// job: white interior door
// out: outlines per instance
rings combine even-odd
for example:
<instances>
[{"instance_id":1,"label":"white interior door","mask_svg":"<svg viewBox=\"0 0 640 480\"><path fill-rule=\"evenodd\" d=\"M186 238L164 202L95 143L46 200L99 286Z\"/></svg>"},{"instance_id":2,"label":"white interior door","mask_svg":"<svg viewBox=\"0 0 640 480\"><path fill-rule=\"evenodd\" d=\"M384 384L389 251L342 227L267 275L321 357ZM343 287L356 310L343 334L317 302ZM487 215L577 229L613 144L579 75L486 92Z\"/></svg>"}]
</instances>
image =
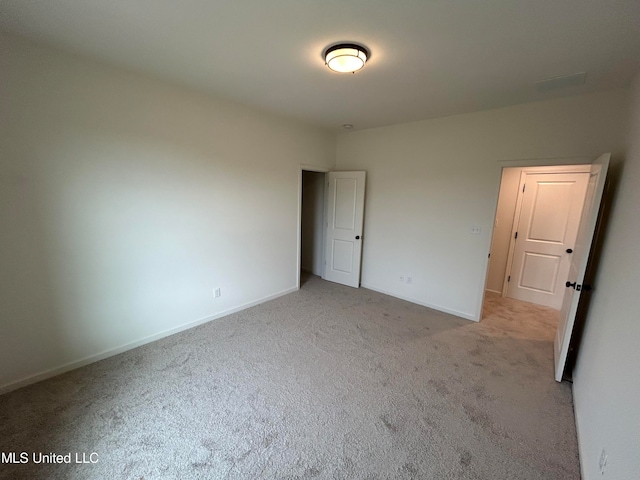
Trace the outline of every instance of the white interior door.
<instances>
[{"instance_id":1,"label":"white interior door","mask_svg":"<svg viewBox=\"0 0 640 480\"><path fill-rule=\"evenodd\" d=\"M571 258L568 279L566 283L560 318L554 344L555 378L560 383L563 374L579 300L585 290L583 282L589 257L603 194L610 157L609 153L602 155L592 163L590 176L574 252Z\"/></svg>"},{"instance_id":2,"label":"white interior door","mask_svg":"<svg viewBox=\"0 0 640 480\"><path fill-rule=\"evenodd\" d=\"M362 171L354 172L327 172L327 219L325 245L325 265L323 278L327 280L357 288L360 284L360 274L363 228L363 219L366 172Z\"/></svg>"},{"instance_id":3,"label":"white interior door","mask_svg":"<svg viewBox=\"0 0 640 480\"><path fill-rule=\"evenodd\" d=\"M590 173L584 173L552 173L538 174L526 173L519 221L517 228L511 273L508 285L507 296L557 309L561 308L565 289L564 285L568 275L585 198Z\"/></svg>"}]
</instances>

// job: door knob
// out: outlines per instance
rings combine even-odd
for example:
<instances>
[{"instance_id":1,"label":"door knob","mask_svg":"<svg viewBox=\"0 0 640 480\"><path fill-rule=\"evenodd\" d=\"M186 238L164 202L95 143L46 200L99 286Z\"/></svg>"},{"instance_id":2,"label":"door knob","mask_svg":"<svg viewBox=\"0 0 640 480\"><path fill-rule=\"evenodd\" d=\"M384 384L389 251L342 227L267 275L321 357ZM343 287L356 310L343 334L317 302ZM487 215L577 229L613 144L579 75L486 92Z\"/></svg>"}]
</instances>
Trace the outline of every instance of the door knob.
<instances>
[{"instance_id":1,"label":"door knob","mask_svg":"<svg viewBox=\"0 0 640 480\"><path fill-rule=\"evenodd\" d=\"M361 239L360 238L360 236L358 235L354 238L357 240Z\"/></svg>"},{"instance_id":2,"label":"door knob","mask_svg":"<svg viewBox=\"0 0 640 480\"><path fill-rule=\"evenodd\" d=\"M573 253L573 249L569 248L565 250L567 251L566 252L570 254Z\"/></svg>"},{"instance_id":3,"label":"door knob","mask_svg":"<svg viewBox=\"0 0 640 480\"><path fill-rule=\"evenodd\" d=\"M567 281L565 285L568 288L573 288L577 291L590 291L594 288L590 285L588 284L580 285L576 283L578 282L571 282Z\"/></svg>"}]
</instances>

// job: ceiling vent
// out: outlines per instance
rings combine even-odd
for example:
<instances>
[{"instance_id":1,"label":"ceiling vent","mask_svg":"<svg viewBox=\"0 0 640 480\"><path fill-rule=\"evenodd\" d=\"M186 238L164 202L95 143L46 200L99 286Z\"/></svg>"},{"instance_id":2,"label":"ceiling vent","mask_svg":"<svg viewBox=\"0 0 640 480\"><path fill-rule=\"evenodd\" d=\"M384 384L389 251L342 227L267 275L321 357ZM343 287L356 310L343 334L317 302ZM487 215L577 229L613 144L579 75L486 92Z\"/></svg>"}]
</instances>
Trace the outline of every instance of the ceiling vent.
<instances>
[{"instance_id":1,"label":"ceiling vent","mask_svg":"<svg viewBox=\"0 0 640 480\"><path fill-rule=\"evenodd\" d=\"M536 83L537 90L542 93L564 88L581 86L585 84L586 78L586 72L580 72L578 73L554 77L542 80Z\"/></svg>"}]
</instances>

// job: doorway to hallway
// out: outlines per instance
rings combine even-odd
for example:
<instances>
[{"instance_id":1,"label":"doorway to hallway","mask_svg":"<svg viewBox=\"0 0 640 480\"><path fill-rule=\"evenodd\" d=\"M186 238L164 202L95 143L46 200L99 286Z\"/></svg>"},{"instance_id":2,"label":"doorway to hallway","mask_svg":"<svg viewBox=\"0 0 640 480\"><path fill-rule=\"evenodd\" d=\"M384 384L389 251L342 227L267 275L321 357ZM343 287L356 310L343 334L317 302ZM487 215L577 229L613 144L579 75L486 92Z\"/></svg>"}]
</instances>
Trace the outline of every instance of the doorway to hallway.
<instances>
[{"instance_id":1,"label":"doorway to hallway","mask_svg":"<svg viewBox=\"0 0 640 480\"><path fill-rule=\"evenodd\" d=\"M577 235L589 177L589 165L561 166L516 168L505 168L503 172L492 241L486 290L500 295L554 308L560 310L564 295L566 282Z\"/></svg>"}]
</instances>

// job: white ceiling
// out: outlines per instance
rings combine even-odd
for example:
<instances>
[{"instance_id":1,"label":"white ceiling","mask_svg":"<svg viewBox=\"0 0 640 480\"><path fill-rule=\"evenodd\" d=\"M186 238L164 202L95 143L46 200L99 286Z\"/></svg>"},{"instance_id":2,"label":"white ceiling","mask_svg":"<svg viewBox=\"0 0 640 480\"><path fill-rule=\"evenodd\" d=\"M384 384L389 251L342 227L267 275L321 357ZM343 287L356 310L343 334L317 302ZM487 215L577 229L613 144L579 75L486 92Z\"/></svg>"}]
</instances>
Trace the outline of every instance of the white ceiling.
<instances>
[{"instance_id":1,"label":"white ceiling","mask_svg":"<svg viewBox=\"0 0 640 480\"><path fill-rule=\"evenodd\" d=\"M0 29L150 74L309 123L335 130L348 122L361 129L576 94L627 86L640 66L640 1L632 0L321 0L0 0ZM359 41L371 51L371 58L363 70L355 74L339 74L329 71L320 56L325 47L339 41ZM540 93L535 89L537 80L584 71L588 72L585 85Z\"/></svg>"}]
</instances>

